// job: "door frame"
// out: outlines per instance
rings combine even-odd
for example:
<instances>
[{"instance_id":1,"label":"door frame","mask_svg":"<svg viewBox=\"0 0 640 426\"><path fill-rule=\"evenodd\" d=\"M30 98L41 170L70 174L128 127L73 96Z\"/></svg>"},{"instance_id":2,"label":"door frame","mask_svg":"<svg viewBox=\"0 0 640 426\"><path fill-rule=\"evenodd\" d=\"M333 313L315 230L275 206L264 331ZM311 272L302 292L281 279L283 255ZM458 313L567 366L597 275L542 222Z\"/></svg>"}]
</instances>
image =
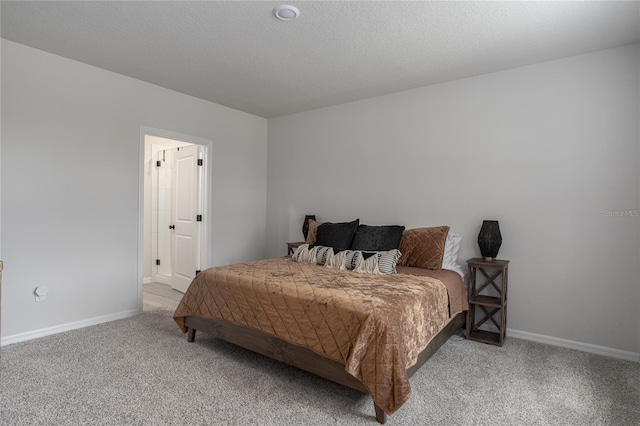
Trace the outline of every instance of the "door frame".
<instances>
[{"instance_id":1,"label":"door frame","mask_svg":"<svg viewBox=\"0 0 640 426\"><path fill-rule=\"evenodd\" d=\"M211 233L210 218L212 210L211 205L211 187L213 148L213 141L208 139L140 125L139 159L138 164L138 187L139 191L138 210L138 250L137 273L138 277L137 288L137 309L140 314L143 310L143 297L144 261L143 257L144 249L144 176L145 136L154 136L204 146L204 163L202 192L203 200L202 205L203 209L202 251L201 255L202 269L206 269L211 262L209 249L211 245Z\"/></svg>"}]
</instances>

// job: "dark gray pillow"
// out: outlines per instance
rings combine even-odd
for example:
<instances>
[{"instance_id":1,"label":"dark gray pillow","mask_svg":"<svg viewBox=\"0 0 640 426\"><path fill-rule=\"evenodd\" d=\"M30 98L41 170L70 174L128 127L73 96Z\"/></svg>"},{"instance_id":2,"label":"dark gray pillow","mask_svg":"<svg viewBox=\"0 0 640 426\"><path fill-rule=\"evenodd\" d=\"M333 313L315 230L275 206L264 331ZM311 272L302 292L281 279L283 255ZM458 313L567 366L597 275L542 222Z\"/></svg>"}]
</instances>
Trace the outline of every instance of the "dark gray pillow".
<instances>
[{"instance_id":1,"label":"dark gray pillow","mask_svg":"<svg viewBox=\"0 0 640 426\"><path fill-rule=\"evenodd\" d=\"M386 251L398 249L405 227L396 225L386 226L377 226L359 225L355 233L351 249L354 250L379 251Z\"/></svg>"},{"instance_id":2,"label":"dark gray pillow","mask_svg":"<svg viewBox=\"0 0 640 426\"><path fill-rule=\"evenodd\" d=\"M351 246L355 232L359 224L359 218L351 222L336 223L324 222L318 227L316 239L316 245L336 248L341 249L347 249Z\"/></svg>"}]
</instances>

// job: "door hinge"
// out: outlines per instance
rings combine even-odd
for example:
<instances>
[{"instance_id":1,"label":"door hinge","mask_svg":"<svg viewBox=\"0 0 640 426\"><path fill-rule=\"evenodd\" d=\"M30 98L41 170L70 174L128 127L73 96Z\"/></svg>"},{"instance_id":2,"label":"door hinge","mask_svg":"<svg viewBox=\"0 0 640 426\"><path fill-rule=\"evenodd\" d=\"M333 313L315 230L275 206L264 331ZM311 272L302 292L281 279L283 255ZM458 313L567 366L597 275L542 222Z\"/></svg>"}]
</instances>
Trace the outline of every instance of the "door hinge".
<instances>
[{"instance_id":1,"label":"door hinge","mask_svg":"<svg viewBox=\"0 0 640 426\"><path fill-rule=\"evenodd\" d=\"M202 220L202 215L198 215L197 214L196 219L197 222L201 222Z\"/></svg>"},{"instance_id":2,"label":"door hinge","mask_svg":"<svg viewBox=\"0 0 640 426\"><path fill-rule=\"evenodd\" d=\"M202 271L200 270L196 270L195 273L195 275L197 275Z\"/></svg>"},{"instance_id":3,"label":"door hinge","mask_svg":"<svg viewBox=\"0 0 640 426\"><path fill-rule=\"evenodd\" d=\"M156 165L157 167L161 167L161 162L159 159L157 162L156 160Z\"/></svg>"},{"instance_id":4,"label":"door hinge","mask_svg":"<svg viewBox=\"0 0 640 426\"><path fill-rule=\"evenodd\" d=\"M197 165L199 166L203 166L203 159L198 159L197 161Z\"/></svg>"},{"instance_id":5,"label":"door hinge","mask_svg":"<svg viewBox=\"0 0 640 426\"><path fill-rule=\"evenodd\" d=\"M175 229L175 225L169 225L169 229Z\"/></svg>"},{"instance_id":6,"label":"door hinge","mask_svg":"<svg viewBox=\"0 0 640 426\"><path fill-rule=\"evenodd\" d=\"M160 265L160 259L156 259L156 265Z\"/></svg>"}]
</instances>

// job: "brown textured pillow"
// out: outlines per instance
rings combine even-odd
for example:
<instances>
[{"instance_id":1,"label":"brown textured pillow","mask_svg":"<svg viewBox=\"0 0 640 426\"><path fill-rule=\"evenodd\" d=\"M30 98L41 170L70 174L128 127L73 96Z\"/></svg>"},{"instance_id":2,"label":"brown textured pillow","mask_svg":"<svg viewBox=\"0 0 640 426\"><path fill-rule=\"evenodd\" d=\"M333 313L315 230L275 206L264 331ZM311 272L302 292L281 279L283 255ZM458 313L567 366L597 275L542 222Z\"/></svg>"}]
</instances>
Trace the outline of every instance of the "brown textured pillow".
<instances>
[{"instance_id":1,"label":"brown textured pillow","mask_svg":"<svg viewBox=\"0 0 640 426\"><path fill-rule=\"evenodd\" d=\"M405 230L403 233L399 248L402 255L397 265L417 267L434 270L440 270L442 267L446 238L449 231L449 226L441 226L439 227L417 228Z\"/></svg>"},{"instance_id":2,"label":"brown textured pillow","mask_svg":"<svg viewBox=\"0 0 640 426\"><path fill-rule=\"evenodd\" d=\"M309 228L307 236L306 241L307 244L311 245L315 244L317 236L317 231L320 224L320 223L310 218L309 223Z\"/></svg>"}]
</instances>

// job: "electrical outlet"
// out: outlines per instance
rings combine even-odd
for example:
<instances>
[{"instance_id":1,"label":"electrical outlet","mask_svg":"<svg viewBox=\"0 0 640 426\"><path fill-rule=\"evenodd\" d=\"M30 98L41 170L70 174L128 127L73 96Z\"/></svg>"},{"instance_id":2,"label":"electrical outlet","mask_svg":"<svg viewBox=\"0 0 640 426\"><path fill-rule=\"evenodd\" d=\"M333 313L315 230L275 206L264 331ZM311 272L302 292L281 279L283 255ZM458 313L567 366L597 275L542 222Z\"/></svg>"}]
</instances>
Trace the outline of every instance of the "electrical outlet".
<instances>
[{"instance_id":1,"label":"electrical outlet","mask_svg":"<svg viewBox=\"0 0 640 426\"><path fill-rule=\"evenodd\" d=\"M34 291L35 297L35 301L37 302L41 302L46 300L46 296L48 292L49 289L45 286L38 286Z\"/></svg>"}]
</instances>

